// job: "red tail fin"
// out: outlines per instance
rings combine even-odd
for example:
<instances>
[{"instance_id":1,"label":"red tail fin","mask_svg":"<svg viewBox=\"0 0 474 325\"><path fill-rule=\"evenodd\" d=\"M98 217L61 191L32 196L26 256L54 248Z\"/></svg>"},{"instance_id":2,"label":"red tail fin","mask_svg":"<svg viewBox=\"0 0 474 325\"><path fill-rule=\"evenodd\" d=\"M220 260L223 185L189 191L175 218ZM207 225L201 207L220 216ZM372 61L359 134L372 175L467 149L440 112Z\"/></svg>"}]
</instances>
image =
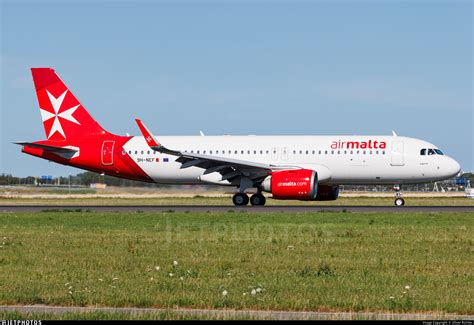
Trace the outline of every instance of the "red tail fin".
<instances>
[{"instance_id":1,"label":"red tail fin","mask_svg":"<svg viewBox=\"0 0 474 325\"><path fill-rule=\"evenodd\" d=\"M55 72L52 68L31 68L43 123L48 140L59 141L77 137L89 137L106 133L106 132L90 115Z\"/></svg>"}]
</instances>

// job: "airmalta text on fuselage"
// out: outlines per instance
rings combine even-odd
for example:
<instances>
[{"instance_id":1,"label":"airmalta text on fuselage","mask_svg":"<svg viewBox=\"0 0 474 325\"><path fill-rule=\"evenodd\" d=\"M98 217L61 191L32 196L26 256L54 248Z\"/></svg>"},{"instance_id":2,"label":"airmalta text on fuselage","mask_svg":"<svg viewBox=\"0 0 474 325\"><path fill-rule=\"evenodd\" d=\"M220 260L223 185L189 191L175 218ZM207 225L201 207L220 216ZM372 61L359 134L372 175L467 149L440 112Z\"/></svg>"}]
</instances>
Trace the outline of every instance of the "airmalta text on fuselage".
<instances>
[{"instance_id":1,"label":"airmalta text on fuselage","mask_svg":"<svg viewBox=\"0 0 474 325\"><path fill-rule=\"evenodd\" d=\"M331 145L331 149L386 149L386 142L384 141L373 140L363 141L343 141L340 140L336 141L332 141Z\"/></svg>"}]
</instances>

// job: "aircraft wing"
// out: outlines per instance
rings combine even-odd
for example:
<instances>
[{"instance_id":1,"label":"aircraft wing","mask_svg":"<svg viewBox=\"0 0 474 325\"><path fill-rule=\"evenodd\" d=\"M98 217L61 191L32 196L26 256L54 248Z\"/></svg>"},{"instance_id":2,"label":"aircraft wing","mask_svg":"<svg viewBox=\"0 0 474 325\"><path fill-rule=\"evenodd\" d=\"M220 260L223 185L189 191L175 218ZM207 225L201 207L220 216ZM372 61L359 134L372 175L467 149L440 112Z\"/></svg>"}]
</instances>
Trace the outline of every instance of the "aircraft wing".
<instances>
[{"instance_id":1,"label":"aircraft wing","mask_svg":"<svg viewBox=\"0 0 474 325\"><path fill-rule=\"evenodd\" d=\"M46 145L36 143L26 142L14 142L14 144L16 144L29 147L42 149L45 151L62 154L75 154L78 150L73 149Z\"/></svg>"},{"instance_id":2,"label":"aircraft wing","mask_svg":"<svg viewBox=\"0 0 474 325\"><path fill-rule=\"evenodd\" d=\"M146 141L150 148L158 152L173 155L178 157L175 161L182 163L181 168L197 167L205 169L204 175L214 173L221 173L221 181L226 181L233 182L237 181L242 177L246 177L257 183L262 180L274 170L283 169L295 169L299 167L291 166L282 166L248 161L226 157L222 157L185 152L174 150L167 148L160 143L140 120L135 119Z\"/></svg>"}]
</instances>

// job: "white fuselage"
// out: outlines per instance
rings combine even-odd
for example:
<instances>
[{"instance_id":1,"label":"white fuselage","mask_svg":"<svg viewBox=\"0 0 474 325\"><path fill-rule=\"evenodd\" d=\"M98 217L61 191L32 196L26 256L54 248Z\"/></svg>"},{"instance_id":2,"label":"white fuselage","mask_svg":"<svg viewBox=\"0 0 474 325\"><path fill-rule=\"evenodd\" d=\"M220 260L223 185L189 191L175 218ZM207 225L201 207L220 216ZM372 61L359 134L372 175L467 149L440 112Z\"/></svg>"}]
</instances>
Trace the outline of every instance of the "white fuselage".
<instances>
[{"instance_id":1,"label":"white fuselage","mask_svg":"<svg viewBox=\"0 0 474 325\"><path fill-rule=\"evenodd\" d=\"M417 139L398 136L161 136L160 140L164 146L181 151L282 166L297 167L316 170L320 184L340 185L347 184L396 184L419 183L441 180L455 176L460 170L460 166L454 159L442 154L421 155L421 149L438 149L433 144ZM177 157L152 151L142 136L132 137L122 148L156 183L169 184L206 184L201 179L205 169L197 167L182 168L181 163L175 162Z\"/></svg>"}]
</instances>

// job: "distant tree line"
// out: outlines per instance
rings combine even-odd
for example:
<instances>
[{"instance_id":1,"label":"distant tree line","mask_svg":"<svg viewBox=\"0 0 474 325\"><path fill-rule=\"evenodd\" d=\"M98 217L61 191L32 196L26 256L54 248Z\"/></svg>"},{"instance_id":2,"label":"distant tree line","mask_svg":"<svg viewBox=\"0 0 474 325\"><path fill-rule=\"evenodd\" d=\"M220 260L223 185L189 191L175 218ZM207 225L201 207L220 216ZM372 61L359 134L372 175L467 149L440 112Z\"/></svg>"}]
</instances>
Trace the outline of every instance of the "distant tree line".
<instances>
[{"instance_id":1,"label":"distant tree line","mask_svg":"<svg viewBox=\"0 0 474 325\"><path fill-rule=\"evenodd\" d=\"M88 186L94 183L104 183L110 186L156 187L157 184L143 182L124 179L114 177L91 172L85 172L74 175L70 175L69 177L57 177L50 180L45 180L38 177L29 176L27 177L17 177L10 174L0 174L0 186L5 185L29 185L52 184L56 184L76 186Z\"/></svg>"}]
</instances>

